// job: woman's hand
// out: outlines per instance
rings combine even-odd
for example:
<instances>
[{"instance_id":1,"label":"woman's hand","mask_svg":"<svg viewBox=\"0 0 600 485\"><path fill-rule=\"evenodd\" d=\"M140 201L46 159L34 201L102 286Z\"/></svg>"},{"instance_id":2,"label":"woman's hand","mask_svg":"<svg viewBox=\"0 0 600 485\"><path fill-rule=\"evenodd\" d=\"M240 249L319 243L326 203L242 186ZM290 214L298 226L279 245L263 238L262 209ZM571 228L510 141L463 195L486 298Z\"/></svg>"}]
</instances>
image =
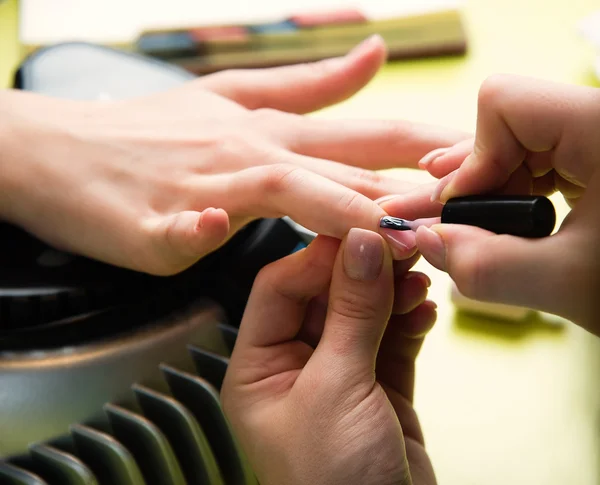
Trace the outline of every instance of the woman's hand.
<instances>
[{"instance_id":1,"label":"woman's hand","mask_svg":"<svg viewBox=\"0 0 600 485\"><path fill-rule=\"evenodd\" d=\"M413 186L378 174L372 170L400 166L415 166L418 159L437 145L454 143L464 135L404 122L376 121L325 121L300 115L346 99L367 84L385 60L385 48L380 38L374 36L345 57L312 64L262 70L226 71L192 81L177 89L143 98L112 102L78 102L47 98L29 93L10 91L0 92L0 216L28 230L58 248L95 258L113 264L160 275L177 273L220 246L240 228L256 218L287 215L315 232L341 238L353 226L375 230L384 211L372 200L384 195L405 193ZM405 234L396 248L399 259L415 253L414 237Z\"/></svg>"},{"instance_id":2,"label":"woman's hand","mask_svg":"<svg viewBox=\"0 0 600 485\"><path fill-rule=\"evenodd\" d=\"M412 405L415 361L424 337L436 319L435 304L425 300L429 281L424 274L409 271L417 257L393 263L389 249L378 233L353 228L343 242L319 235L309 247L263 269L256 281L240 327L240 331L224 382L221 395L225 411L256 473L261 484L379 485L394 484L430 485L435 483L434 473L424 447L420 425Z\"/></svg>"},{"instance_id":3,"label":"woman's hand","mask_svg":"<svg viewBox=\"0 0 600 485\"><path fill-rule=\"evenodd\" d=\"M496 76L485 82L480 91L475 141L464 141L447 150L437 150L426 157L420 164L436 177L442 177L433 197L443 202L455 196L492 192L547 195L559 190L573 209L556 235L539 240L527 240L503 235L497 236L475 227L442 224L428 229L420 228L417 234L418 247L430 263L450 274L463 294L472 298L529 307L558 314L571 320L600 335L600 184L600 89L564 85L513 76ZM385 209L393 213L393 202L389 202Z\"/></svg>"}]
</instances>

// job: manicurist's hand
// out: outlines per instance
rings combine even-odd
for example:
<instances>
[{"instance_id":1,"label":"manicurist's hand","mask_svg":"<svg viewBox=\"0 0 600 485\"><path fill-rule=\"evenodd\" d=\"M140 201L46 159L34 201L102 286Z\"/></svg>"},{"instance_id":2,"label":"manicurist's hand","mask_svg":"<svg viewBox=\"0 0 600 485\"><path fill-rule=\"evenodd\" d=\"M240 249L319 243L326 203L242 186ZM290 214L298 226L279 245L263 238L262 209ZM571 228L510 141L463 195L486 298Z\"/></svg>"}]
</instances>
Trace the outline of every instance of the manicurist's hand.
<instances>
[{"instance_id":1,"label":"manicurist's hand","mask_svg":"<svg viewBox=\"0 0 600 485\"><path fill-rule=\"evenodd\" d=\"M583 326L596 334L600 334L600 169L600 89L567 85L514 76L495 76L486 81L480 90L475 140L464 141L448 149L435 150L419 164L441 180L433 196L443 202L455 196L492 192L547 195L559 190L573 209L556 234L540 240L528 240L504 235L498 236L477 228L446 224L417 230L418 247L429 262L450 274L463 294L476 299L520 305L558 314ZM388 203L387 209L393 211L393 201Z\"/></svg>"},{"instance_id":2,"label":"manicurist's hand","mask_svg":"<svg viewBox=\"0 0 600 485\"><path fill-rule=\"evenodd\" d=\"M417 258L393 262L389 248L379 234L361 229L352 229L343 241L323 236L317 237L308 248L270 265L258 275L246 309L221 394L225 411L256 473L261 484L377 485L398 484L430 485L435 483L434 473L424 447L420 425L412 405L415 361L425 335L436 319L435 304L425 300L429 281L424 274L408 271Z\"/></svg>"}]
</instances>

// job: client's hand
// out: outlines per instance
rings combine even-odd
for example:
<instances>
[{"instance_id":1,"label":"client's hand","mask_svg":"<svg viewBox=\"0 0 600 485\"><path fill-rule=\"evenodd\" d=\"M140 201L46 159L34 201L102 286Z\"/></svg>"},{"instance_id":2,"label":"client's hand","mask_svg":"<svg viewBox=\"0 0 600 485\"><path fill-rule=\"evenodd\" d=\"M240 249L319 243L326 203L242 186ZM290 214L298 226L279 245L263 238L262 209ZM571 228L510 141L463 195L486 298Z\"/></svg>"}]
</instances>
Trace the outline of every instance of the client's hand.
<instances>
[{"instance_id":1,"label":"client's hand","mask_svg":"<svg viewBox=\"0 0 600 485\"><path fill-rule=\"evenodd\" d=\"M222 390L224 409L262 484L374 485L401 484L429 485L435 483L434 473L424 448L420 425L412 405L415 361L425 335L436 319L435 304L425 300L429 281L424 274L408 271L418 257L393 263L387 246L379 234L360 229L352 229L342 243L332 238L320 236L307 248L267 267L258 277L250 298Z\"/></svg>"},{"instance_id":2,"label":"client's hand","mask_svg":"<svg viewBox=\"0 0 600 485\"><path fill-rule=\"evenodd\" d=\"M375 229L384 211L371 200L387 194L407 192L413 186L375 174L374 169L416 165L416 161L432 148L460 140L462 135L404 122L362 121L324 121L299 115L342 101L361 89L377 72L385 58L385 46L376 36L345 57L312 64L265 70L228 71L201 78L170 91L138 99L113 102L79 102L47 98L25 92L0 91L0 217L21 226L59 248L138 270L165 275L181 271L224 243L237 230L255 218L287 215L316 232L341 238L352 227ZM401 258L415 252L414 237L396 246Z\"/></svg>"}]
</instances>

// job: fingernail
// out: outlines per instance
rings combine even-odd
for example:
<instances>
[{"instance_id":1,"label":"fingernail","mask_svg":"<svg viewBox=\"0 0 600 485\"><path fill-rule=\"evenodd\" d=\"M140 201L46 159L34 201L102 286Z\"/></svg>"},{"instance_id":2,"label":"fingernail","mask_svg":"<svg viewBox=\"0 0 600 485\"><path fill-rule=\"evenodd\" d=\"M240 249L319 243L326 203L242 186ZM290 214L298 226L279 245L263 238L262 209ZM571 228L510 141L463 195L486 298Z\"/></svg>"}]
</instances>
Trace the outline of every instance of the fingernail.
<instances>
[{"instance_id":1,"label":"fingernail","mask_svg":"<svg viewBox=\"0 0 600 485\"><path fill-rule=\"evenodd\" d=\"M427 170L428 166L436 159L440 157L449 151L450 147L442 148L436 149L432 151L427 154L418 162L418 166L422 169Z\"/></svg>"},{"instance_id":2,"label":"fingernail","mask_svg":"<svg viewBox=\"0 0 600 485\"><path fill-rule=\"evenodd\" d=\"M384 254L383 242L378 234L364 229L353 228L349 232L345 243L343 259L344 269L348 277L354 280L363 281L369 281L376 280L379 276L382 270Z\"/></svg>"},{"instance_id":3,"label":"fingernail","mask_svg":"<svg viewBox=\"0 0 600 485\"><path fill-rule=\"evenodd\" d=\"M203 218L205 215L206 214L216 209L209 207L200 212L197 223L195 229L198 230L203 227Z\"/></svg>"},{"instance_id":4,"label":"fingernail","mask_svg":"<svg viewBox=\"0 0 600 485\"><path fill-rule=\"evenodd\" d=\"M456 175L458 169L447 175L441 179L431 195L431 202L439 202L446 201L442 197L444 191L449 184Z\"/></svg>"},{"instance_id":5,"label":"fingernail","mask_svg":"<svg viewBox=\"0 0 600 485\"><path fill-rule=\"evenodd\" d=\"M416 247L416 239L414 231L400 231L389 229L380 229L380 232L389 244L392 251L393 258L396 260L400 260L405 259L413 254Z\"/></svg>"},{"instance_id":6,"label":"fingernail","mask_svg":"<svg viewBox=\"0 0 600 485\"><path fill-rule=\"evenodd\" d=\"M446 247L440 234L434 230L421 225L416 232L422 235L425 239L424 244L420 244L420 248L423 255L433 266L442 271L445 271L446 267Z\"/></svg>"}]
</instances>

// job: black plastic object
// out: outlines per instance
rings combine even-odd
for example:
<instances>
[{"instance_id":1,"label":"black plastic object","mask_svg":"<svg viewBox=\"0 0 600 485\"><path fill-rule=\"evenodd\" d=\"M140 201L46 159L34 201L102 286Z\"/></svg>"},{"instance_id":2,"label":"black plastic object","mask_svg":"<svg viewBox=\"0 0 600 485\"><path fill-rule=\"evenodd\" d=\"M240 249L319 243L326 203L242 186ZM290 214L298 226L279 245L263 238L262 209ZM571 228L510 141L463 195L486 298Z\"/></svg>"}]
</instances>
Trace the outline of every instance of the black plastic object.
<instances>
[{"instance_id":1,"label":"black plastic object","mask_svg":"<svg viewBox=\"0 0 600 485\"><path fill-rule=\"evenodd\" d=\"M539 238L549 236L554 229L556 222L556 213L553 205L548 198L540 196L468 196L451 199L444 206L441 217L441 223L472 225L499 234L507 234L527 238Z\"/></svg>"}]
</instances>

